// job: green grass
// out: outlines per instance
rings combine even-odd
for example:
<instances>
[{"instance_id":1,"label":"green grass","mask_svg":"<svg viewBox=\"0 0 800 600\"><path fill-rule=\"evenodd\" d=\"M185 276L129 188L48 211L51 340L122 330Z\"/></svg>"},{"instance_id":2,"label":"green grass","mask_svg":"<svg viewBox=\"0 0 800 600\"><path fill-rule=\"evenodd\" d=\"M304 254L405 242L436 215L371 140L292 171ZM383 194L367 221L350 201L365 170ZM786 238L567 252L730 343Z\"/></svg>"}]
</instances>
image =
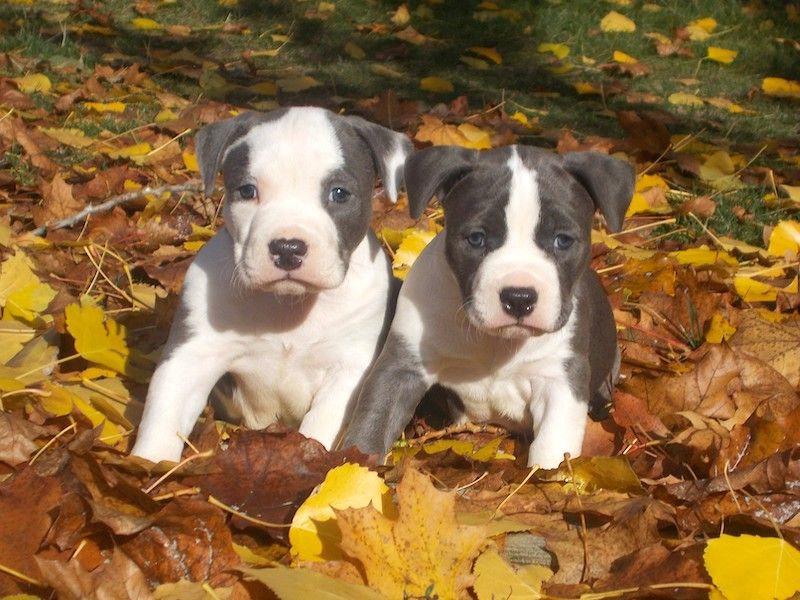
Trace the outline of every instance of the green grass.
<instances>
[{"instance_id":1,"label":"green grass","mask_svg":"<svg viewBox=\"0 0 800 600\"><path fill-rule=\"evenodd\" d=\"M311 103L353 109L357 102L392 89L402 98L420 101L422 111L465 93L474 112L501 102L508 113L520 110L539 119L542 130L570 129L578 138L593 135L624 138L614 113L624 109L668 112L670 132L694 134L707 143L738 149L750 159L760 145L774 139L798 138L797 104L766 97L757 90L766 75L800 80L800 54L790 46L777 43L776 38L795 38L800 25L789 21L786 3L765 0L758 4L728 0L656 1L657 11L644 10L644 0L636 0L628 7L592 0L498 0L499 11L483 9L478 1L409 2L411 27L436 41L420 45L405 43L394 35L400 28L389 21L400 0L338 0L333 11L319 15L319 1L242 0L230 9L213 0L161 3L150 17L165 27L178 25L192 28L187 38L167 32L134 29L131 23L138 15L129 1L112 0L94 5L95 12L40 1L28 8L0 5L0 19L6 26L0 49L40 59L41 69L53 73L55 80L73 81L96 64L124 65L134 61L142 63L158 85L191 100L210 98L258 108L273 99L246 90L250 84L303 75L313 76L322 86L294 94L280 92L274 100L281 104ZM713 17L719 24L709 40L685 43L695 57L659 56L646 33L659 33L673 39L677 29L702 17ZM116 134L147 122L155 115L145 99L130 99L125 118L77 119L77 125L91 135L101 127ZM752 114L734 114L716 107L692 108L668 104L667 97L680 90L706 98L721 97L744 105ZM634 79L606 74L598 65L610 62L615 49L630 54L652 69L652 74ZM638 29L633 33L601 33L600 19L612 8L634 19ZM502 65L487 62L485 70L470 67L461 60L474 45L496 48L502 56ZM536 51L541 42L560 42L570 47L569 72L553 72L553 57ZM573 87L576 82L622 83L625 93L598 96L578 95ZM436 94L419 89L420 78L433 75L448 79L456 87L453 93ZM722 65L702 58L711 44L739 52L733 64ZM750 206L761 191L747 188L720 201L722 214L726 203ZM711 225L753 239L747 227L720 216ZM118 34L109 36L78 32L81 25L100 25L107 18ZM205 76L198 77L200 65L174 58L184 48L204 61ZM535 132L521 141L552 146L552 137ZM755 163L775 168L783 165L775 154L765 153ZM360 61L344 52L347 42L357 45L367 55ZM222 31L225 24L248 26L246 33ZM752 214L766 223L776 215L753 210ZM276 56L258 56L258 51L281 48ZM289 35L288 43L273 39L272 35ZM642 102L633 95L649 95L653 102ZM242 60L245 51L257 53L250 61ZM221 85L208 86L210 72ZM74 74L60 72L66 64Z\"/></svg>"}]
</instances>

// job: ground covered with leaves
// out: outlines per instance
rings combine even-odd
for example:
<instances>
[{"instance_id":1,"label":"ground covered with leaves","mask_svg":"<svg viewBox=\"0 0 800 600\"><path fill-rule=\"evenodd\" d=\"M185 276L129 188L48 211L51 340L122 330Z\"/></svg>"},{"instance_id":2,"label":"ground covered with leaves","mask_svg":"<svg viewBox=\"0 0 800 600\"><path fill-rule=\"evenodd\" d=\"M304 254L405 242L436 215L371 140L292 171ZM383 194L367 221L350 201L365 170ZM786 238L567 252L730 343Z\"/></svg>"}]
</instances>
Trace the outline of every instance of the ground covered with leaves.
<instances>
[{"instance_id":1,"label":"ground covered with leaves","mask_svg":"<svg viewBox=\"0 0 800 600\"><path fill-rule=\"evenodd\" d=\"M0 8L0 598L478 598L789 598L800 593L800 338L798 270L800 187L800 40L800 4L788 2L501 1L497 2L256 2L229 0L109 2L11 0ZM218 421L207 411L189 440L182 463L154 465L128 457L149 379L170 326L183 275L195 252L221 227L219 198L202 198L192 138L197 128L241 111L306 103L357 114L406 132L418 146L452 144L481 149L512 143L612 153L636 165L637 187L623 232L609 236L598 219L593 235L593 261L614 306L624 369L609 418L589 425L583 454L550 471L525 468L525 443L488 424L448 429L432 409L417 417L382 465L351 450L327 452L316 442L278 426L254 433ZM407 217L404 200L391 206L377 190L373 222L401 276L444 222L435 206L417 223Z\"/></svg>"}]
</instances>

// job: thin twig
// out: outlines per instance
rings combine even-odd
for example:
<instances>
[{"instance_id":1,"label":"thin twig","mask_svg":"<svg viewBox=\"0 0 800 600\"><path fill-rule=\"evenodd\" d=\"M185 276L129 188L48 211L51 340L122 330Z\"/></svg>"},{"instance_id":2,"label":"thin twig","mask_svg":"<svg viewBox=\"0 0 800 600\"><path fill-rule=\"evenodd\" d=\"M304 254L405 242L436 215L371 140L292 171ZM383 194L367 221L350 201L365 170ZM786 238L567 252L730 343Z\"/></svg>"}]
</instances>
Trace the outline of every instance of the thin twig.
<instances>
[{"instance_id":1,"label":"thin twig","mask_svg":"<svg viewBox=\"0 0 800 600\"><path fill-rule=\"evenodd\" d=\"M93 214L108 211L119 205L137 200L149 195L159 196L166 192L173 193L202 190L203 186L202 182L194 179L181 184L156 187L146 187L112 197L106 201L96 205L92 205L73 215L47 225L34 229L31 233L38 236L46 234L48 230L53 230L70 227Z\"/></svg>"},{"instance_id":2,"label":"thin twig","mask_svg":"<svg viewBox=\"0 0 800 600\"><path fill-rule=\"evenodd\" d=\"M214 496L209 496L207 501L211 504L225 511L235 515L251 523L271 528L287 528L291 527L291 523L284 524L268 522L251 516L239 511L215 498Z\"/></svg>"},{"instance_id":3,"label":"thin twig","mask_svg":"<svg viewBox=\"0 0 800 600\"><path fill-rule=\"evenodd\" d=\"M186 464L198 458L205 458L213 455L213 450L209 450L198 454L191 455L184 459L169 470L160 477L153 483L142 491L147 494L151 492L162 483L170 476Z\"/></svg>"},{"instance_id":4,"label":"thin twig","mask_svg":"<svg viewBox=\"0 0 800 600\"><path fill-rule=\"evenodd\" d=\"M495 519L503 506L522 488L539 469L539 465L533 465L528 473L521 483L498 505L491 516L490 521Z\"/></svg>"},{"instance_id":5,"label":"thin twig","mask_svg":"<svg viewBox=\"0 0 800 600\"><path fill-rule=\"evenodd\" d=\"M48 587L45 583L33 578L26 575L10 567L0 564L0 571L18 579L39 587Z\"/></svg>"},{"instance_id":6,"label":"thin twig","mask_svg":"<svg viewBox=\"0 0 800 600\"><path fill-rule=\"evenodd\" d=\"M581 538L584 557L580 582L586 581L589 568L588 543L588 529L585 514L579 491L576 486L575 497L580 511L579 516L581 527ZM565 460L570 476L570 478L574 485L575 480L573 468L571 464L571 458L568 453L565 453Z\"/></svg>"}]
</instances>

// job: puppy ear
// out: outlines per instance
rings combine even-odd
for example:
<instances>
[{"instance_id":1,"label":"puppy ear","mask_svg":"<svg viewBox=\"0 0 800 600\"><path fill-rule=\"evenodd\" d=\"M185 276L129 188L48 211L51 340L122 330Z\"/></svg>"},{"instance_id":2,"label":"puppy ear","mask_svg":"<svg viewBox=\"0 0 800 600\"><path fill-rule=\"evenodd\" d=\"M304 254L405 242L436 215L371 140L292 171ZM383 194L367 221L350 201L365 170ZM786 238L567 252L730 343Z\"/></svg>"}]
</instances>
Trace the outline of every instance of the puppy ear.
<instances>
[{"instance_id":1,"label":"puppy ear","mask_svg":"<svg viewBox=\"0 0 800 600\"><path fill-rule=\"evenodd\" d=\"M403 184L403 165L406 159L413 151L413 145L406 135L368 121L358 116L346 116L347 121L367 143L371 151L376 168L380 173L385 192L392 203L396 202L399 191Z\"/></svg>"},{"instance_id":2,"label":"puppy ear","mask_svg":"<svg viewBox=\"0 0 800 600\"><path fill-rule=\"evenodd\" d=\"M248 129L252 122L260 117L260 113L248 112L235 117L209 124L198 131L195 140L195 149L206 196L210 196L213 192L217 173L219 170L224 153L232 141L238 138Z\"/></svg>"},{"instance_id":3,"label":"puppy ear","mask_svg":"<svg viewBox=\"0 0 800 600\"><path fill-rule=\"evenodd\" d=\"M611 232L617 232L621 230L624 217L633 196L635 180L635 171L630 163L596 152L575 152L564 154L563 159L563 166L588 192L596 207L602 213Z\"/></svg>"},{"instance_id":4,"label":"puppy ear","mask_svg":"<svg viewBox=\"0 0 800 600\"><path fill-rule=\"evenodd\" d=\"M425 149L414 154L407 160L404 168L406 185L409 201L409 208L411 216L416 219L421 215L431 198L436 195L442 200L452 187L474 167L478 159L478 151L470 150L456 146L439 146Z\"/></svg>"}]
</instances>

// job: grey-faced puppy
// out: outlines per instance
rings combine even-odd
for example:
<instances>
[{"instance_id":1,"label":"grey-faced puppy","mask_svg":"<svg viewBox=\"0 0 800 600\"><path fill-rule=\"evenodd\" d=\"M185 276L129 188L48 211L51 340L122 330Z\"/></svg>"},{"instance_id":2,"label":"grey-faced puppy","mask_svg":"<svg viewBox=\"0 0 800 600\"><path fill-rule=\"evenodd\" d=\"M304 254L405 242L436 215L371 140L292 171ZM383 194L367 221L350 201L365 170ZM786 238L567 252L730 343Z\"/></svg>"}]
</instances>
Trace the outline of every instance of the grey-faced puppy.
<instances>
[{"instance_id":1,"label":"grey-faced puppy","mask_svg":"<svg viewBox=\"0 0 800 600\"><path fill-rule=\"evenodd\" d=\"M253 112L207 126L197 136L197 153L206 192L212 192L217 171L223 170L225 187L224 228L202 248L186 274L179 309L160 363L152 378L133 454L153 460L179 460L187 436L206 403L210 390L222 375L230 373L237 384L235 398L245 426L259 429L280 419L331 448L364 375L379 349L392 302L390 265L369 227L373 189L378 173L392 201L402 180L402 165L412 146L405 136L356 117L343 117L315 107L280 109L266 114Z\"/></svg>"},{"instance_id":2,"label":"grey-faced puppy","mask_svg":"<svg viewBox=\"0 0 800 600\"><path fill-rule=\"evenodd\" d=\"M463 405L462 419L496 423L534 433L528 462L548 468L559 465L565 452L580 454L589 404L607 402L619 368L614 319L602 286L589 265L591 221L596 208L602 212L611 230L619 231L633 192L634 172L628 163L597 153L572 153L561 156L533 147L513 146L482 152L441 146L416 153L406 163L405 174L412 216L418 216L434 193L443 201L446 226L417 259L403 285L387 341L364 385L343 446L355 445L368 453L384 453L395 441L428 388L436 382L457 393Z\"/></svg>"}]
</instances>

